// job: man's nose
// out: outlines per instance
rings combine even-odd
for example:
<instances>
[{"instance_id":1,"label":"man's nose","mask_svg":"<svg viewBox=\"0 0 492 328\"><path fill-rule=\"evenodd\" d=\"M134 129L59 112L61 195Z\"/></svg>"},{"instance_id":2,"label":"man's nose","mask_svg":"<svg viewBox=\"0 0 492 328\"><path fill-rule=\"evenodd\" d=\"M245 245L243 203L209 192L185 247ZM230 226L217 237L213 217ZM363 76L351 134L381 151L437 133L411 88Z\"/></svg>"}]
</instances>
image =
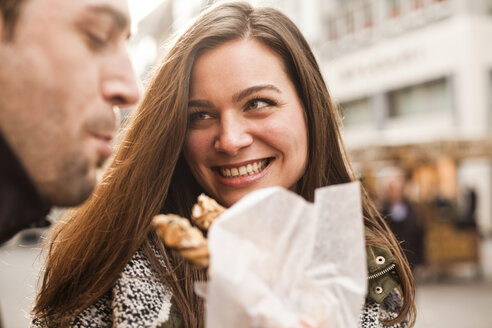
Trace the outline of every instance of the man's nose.
<instances>
[{"instance_id":1,"label":"man's nose","mask_svg":"<svg viewBox=\"0 0 492 328\"><path fill-rule=\"evenodd\" d=\"M217 151L232 156L237 155L242 149L251 145L253 141L253 137L249 131L248 124L243 117L234 113L228 113L221 117L218 134L214 143L214 146Z\"/></svg>"},{"instance_id":2,"label":"man's nose","mask_svg":"<svg viewBox=\"0 0 492 328\"><path fill-rule=\"evenodd\" d=\"M137 82L136 76L127 52L126 49L116 56L107 59L105 67L103 69L102 94L105 100L109 102L114 106L123 107L127 107L137 103L140 97L140 91Z\"/></svg>"}]
</instances>

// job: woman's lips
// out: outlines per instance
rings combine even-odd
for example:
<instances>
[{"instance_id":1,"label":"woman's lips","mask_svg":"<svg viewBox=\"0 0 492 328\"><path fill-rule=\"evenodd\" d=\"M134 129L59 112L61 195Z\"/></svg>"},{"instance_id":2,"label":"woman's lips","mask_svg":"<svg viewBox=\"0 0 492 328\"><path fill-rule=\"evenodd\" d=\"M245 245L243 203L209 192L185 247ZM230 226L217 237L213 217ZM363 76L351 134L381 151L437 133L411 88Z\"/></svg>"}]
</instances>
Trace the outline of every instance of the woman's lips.
<instances>
[{"instance_id":1,"label":"woman's lips","mask_svg":"<svg viewBox=\"0 0 492 328\"><path fill-rule=\"evenodd\" d=\"M216 167L215 166L214 171L219 181L224 185L231 187L239 187L248 185L253 183L262 178L266 174L271 163L273 162L274 158L266 158L264 159L251 161L246 163L242 163L238 165L231 165Z\"/></svg>"},{"instance_id":2,"label":"woman's lips","mask_svg":"<svg viewBox=\"0 0 492 328\"><path fill-rule=\"evenodd\" d=\"M269 163L269 159L263 159L248 163L243 165L230 167L219 167L219 171L222 176L228 178L234 178L244 176L253 175L261 172Z\"/></svg>"}]
</instances>

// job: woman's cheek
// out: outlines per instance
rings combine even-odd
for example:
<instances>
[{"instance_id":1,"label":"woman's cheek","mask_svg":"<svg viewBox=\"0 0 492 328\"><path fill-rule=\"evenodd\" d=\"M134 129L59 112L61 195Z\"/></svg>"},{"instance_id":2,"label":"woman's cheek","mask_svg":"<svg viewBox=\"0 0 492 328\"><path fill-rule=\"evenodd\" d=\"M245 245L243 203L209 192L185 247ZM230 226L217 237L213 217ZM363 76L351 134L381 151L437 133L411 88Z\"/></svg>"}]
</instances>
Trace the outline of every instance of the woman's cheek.
<instances>
[{"instance_id":1,"label":"woman's cheek","mask_svg":"<svg viewBox=\"0 0 492 328\"><path fill-rule=\"evenodd\" d=\"M209 141L206 134L200 133L197 131L192 131L187 135L184 146L184 152L185 158L189 166L195 166L203 161L206 154L209 148Z\"/></svg>"}]
</instances>

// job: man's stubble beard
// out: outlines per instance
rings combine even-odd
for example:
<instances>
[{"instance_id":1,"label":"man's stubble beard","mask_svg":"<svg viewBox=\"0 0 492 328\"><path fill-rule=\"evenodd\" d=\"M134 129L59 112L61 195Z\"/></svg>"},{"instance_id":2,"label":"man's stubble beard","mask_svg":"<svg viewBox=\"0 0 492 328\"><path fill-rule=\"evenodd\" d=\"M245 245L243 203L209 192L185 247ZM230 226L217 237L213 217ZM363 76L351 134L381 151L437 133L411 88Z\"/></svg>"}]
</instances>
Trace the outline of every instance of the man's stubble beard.
<instances>
[{"instance_id":1,"label":"man's stubble beard","mask_svg":"<svg viewBox=\"0 0 492 328\"><path fill-rule=\"evenodd\" d=\"M97 184L97 169L101 168L105 161L104 156L99 156L97 162L97 168L91 168L87 159L81 154L76 151L66 155L59 167L58 174L55 180L43 183L40 187L42 192L47 200L54 206L61 206L65 207L76 206L81 204L90 197Z\"/></svg>"}]
</instances>

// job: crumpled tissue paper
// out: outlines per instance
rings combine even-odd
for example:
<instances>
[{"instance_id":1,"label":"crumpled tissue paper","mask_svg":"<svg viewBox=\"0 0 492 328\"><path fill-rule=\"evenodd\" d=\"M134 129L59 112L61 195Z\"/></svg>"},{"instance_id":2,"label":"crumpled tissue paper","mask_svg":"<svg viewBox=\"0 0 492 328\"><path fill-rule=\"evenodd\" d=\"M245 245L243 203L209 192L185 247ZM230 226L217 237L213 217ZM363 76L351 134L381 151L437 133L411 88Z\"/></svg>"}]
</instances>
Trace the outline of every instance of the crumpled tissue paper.
<instances>
[{"instance_id":1,"label":"crumpled tissue paper","mask_svg":"<svg viewBox=\"0 0 492 328\"><path fill-rule=\"evenodd\" d=\"M314 327L357 327L367 288L367 274L363 223L361 210L360 187L358 182L354 182L316 189L314 204L308 202L298 195L279 186L254 191L243 198L212 223L208 236L210 256L209 279L200 294L205 297L206 311L206 328L279 327L301 327L300 322L315 323Z\"/></svg>"}]
</instances>

